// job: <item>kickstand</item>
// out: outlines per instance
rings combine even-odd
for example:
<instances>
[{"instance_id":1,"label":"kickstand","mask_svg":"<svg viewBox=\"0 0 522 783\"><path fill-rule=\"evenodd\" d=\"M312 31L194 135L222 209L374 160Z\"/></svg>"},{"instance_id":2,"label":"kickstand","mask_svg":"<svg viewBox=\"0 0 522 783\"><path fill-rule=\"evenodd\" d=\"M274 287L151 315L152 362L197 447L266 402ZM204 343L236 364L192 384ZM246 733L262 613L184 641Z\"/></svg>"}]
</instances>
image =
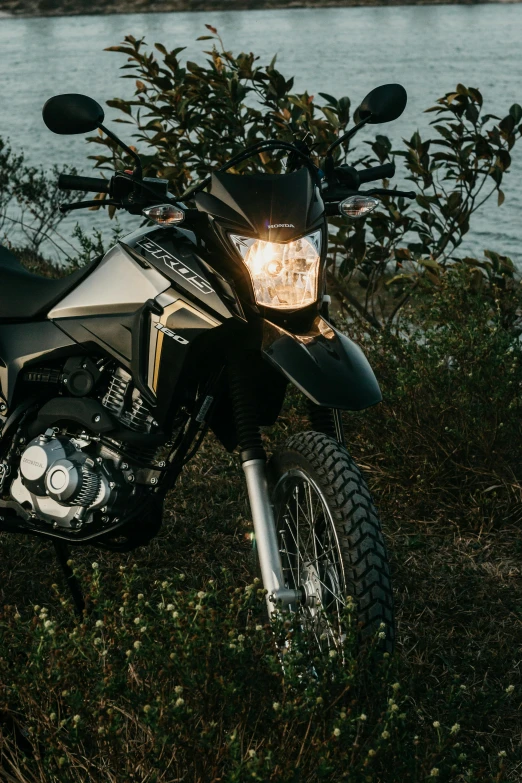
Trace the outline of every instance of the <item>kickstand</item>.
<instances>
[{"instance_id":1,"label":"kickstand","mask_svg":"<svg viewBox=\"0 0 522 783\"><path fill-rule=\"evenodd\" d=\"M85 602L80 584L68 562L70 555L69 548L65 542L54 538L53 543L58 561L60 565L71 593L74 603L76 613L79 617L83 617L83 612L85 608Z\"/></svg>"}]
</instances>

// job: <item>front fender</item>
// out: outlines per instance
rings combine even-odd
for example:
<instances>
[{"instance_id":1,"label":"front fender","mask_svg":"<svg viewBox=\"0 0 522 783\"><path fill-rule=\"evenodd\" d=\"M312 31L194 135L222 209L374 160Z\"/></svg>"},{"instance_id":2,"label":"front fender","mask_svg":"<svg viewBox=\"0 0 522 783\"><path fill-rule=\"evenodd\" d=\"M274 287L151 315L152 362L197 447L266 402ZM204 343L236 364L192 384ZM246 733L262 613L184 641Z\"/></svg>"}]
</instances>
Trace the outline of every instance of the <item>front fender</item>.
<instances>
[{"instance_id":1,"label":"front fender","mask_svg":"<svg viewBox=\"0 0 522 783\"><path fill-rule=\"evenodd\" d=\"M284 375L312 401L321 406L355 411L364 409L380 402L382 397L378 382L368 361L359 346L319 316L308 334L301 335L293 334L265 319L263 326L262 356Z\"/></svg>"}]
</instances>

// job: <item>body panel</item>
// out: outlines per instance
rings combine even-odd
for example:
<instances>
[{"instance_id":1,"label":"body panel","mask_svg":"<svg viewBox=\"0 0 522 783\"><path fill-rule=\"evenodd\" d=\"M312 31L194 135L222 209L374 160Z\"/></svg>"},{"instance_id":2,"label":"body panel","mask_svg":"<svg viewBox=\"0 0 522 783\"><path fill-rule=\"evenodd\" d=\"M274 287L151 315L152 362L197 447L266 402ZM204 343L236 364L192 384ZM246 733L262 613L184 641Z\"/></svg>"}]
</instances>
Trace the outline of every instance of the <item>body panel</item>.
<instances>
[{"instance_id":1,"label":"body panel","mask_svg":"<svg viewBox=\"0 0 522 783\"><path fill-rule=\"evenodd\" d=\"M16 384L20 371L28 365L71 355L75 352L82 353L82 349L62 331L52 323L48 321L41 322L6 324L0 325L0 386L2 394L10 407L12 402Z\"/></svg>"},{"instance_id":2,"label":"body panel","mask_svg":"<svg viewBox=\"0 0 522 783\"><path fill-rule=\"evenodd\" d=\"M131 313L137 311L148 299L152 299L171 286L169 279L153 268L140 266L122 247L115 246L105 256L93 273L67 296L53 307L47 317L52 320L66 318Z\"/></svg>"},{"instance_id":3,"label":"body panel","mask_svg":"<svg viewBox=\"0 0 522 783\"><path fill-rule=\"evenodd\" d=\"M372 369L361 349L352 341L329 324L320 316L315 322L313 329L306 335L294 335L268 321L264 320L262 352L265 358L281 372L311 400L321 406L346 410L361 410L376 404L382 400L380 389Z\"/></svg>"},{"instance_id":4,"label":"body panel","mask_svg":"<svg viewBox=\"0 0 522 783\"><path fill-rule=\"evenodd\" d=\"M236 231L244 231L249 235L266 241L277 242L287 242L298 238L316 228L324 221L324 206L318 189L305 167L291 174L260 174L245 176L221 172L212 173L210 193L198 193L194 199L199 210L236 227Z\"/></svg>"},{"instance_id":5,"label":"body panel","mask_svg":"<svg viewBox=\"0 0 522 783\"><path fill-rule=\"evenodd\" d=\"M155 227L149 227L136 232L125 238L121 245L134 257L152 269L168 277L170 284L193 301L198 303L221 319L234 317L235 313L224 303L218 274L213 274L212 268L198 255L196 246L190 237L191 233L173 228L169 229L159 229Z\"/></svg>"}]
</instances>

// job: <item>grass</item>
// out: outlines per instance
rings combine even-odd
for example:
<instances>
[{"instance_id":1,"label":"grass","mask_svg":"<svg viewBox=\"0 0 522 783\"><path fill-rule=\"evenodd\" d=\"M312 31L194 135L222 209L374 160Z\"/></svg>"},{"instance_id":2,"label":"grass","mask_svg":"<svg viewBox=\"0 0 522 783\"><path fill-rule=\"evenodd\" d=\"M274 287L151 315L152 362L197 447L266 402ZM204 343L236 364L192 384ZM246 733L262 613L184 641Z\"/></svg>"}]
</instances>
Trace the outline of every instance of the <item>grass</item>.
<instances>
[{"instance_id":1,"label":"grass","mask_svg":"<svg viewBox=\"0 0 522 783\"><path fill-rule=\"evenodd\" d=\"M391 558L398 630L397 653L388 661L350 659L349 671L334 684L327 678L304 687L291 666L283 677L274 658L268 630L256 632L261 603L252 587L255 571L249 534L251 526L239 461L209 436L168 498L162 530L149 546L121 556L83 547L73 552L74 563L87 591L94 615L79 625L75 620L49 543L0 534L0 754L2 783L93 783L105 778L109 783L228 782L250 780L373 783L416 783L427 780L484 783L522 780L520 651L522 646L521 516L519 397L521 364L513 353L509 328L496 330L482 312L482 298L468 301L459 285L440 296L447 329L426 327L427 341L398 346L391 335L365 345L385 390L385 403L364 413L344 416L350 452L363 469L378 506ZM292 433L308 427L301 398L291 393L278 424L266 432L268 448L274 448ZM460 366L457 384L440 369L440 355L449 353ZM103 620L108 656L104 663L95 648L96 618ZM173 627L155 605L170 600L178 607L179 625ZM145 619L143 647L134 648L139 629L132 626L135 612ZM176 713L176 700L187 697L183 715ZM206 604L204 613L195 621L197 602ZM44 633L48 616L57 636ZM64 729L53 727L63 714ZM197 599L200 590L211 597Z\"/></svg>"},{"instance_id":2,"label":"grass","mask_svg":"<svg viewBox=\"0 0 522 783\"><path fill-rule=\"evenodd\" d=\"M413 732L426 768L433 769L440 749L436 735L454 725L457 714L460 726L458 746L466 749L466 759L450 780L520 780L522 765L519 743L521 727L519 654L522 644L520 558L519 527L510 521L478 530L444 515L423 519L412 517L410 491L385 491L390 482L383 469L372 470L372 456L353 439L352 455L367 467L366 474L379 504L392 559L398 624L398 647L394 666L409 707L409 731ZM170 580L177 574L185 573L187 589L199 590L212 578L223 581L223 567L229 571L225 582L245 586L252 582L253 571L248 534L250 527L238 459L223 452L211 437L169 497L163 529L149 547L128 555L111 555L83 548L74 554L74 562L85 578L94 557L100 566L106 599L120 595L119 565L136 566L144 591L153 590L155 581ZM5 536L0 536L0 561L2 565L1 601L27 617L36 603L61 609L52 585L60 581L49 544ZM296 407L290 407L279 426L279 437L304 424ZM390 781L417 780L391 771L385 777L368 775L353 780ZM475 767L472 778L462 777L469 761ZM33 780L23 772L12 780ZM509 685L515 685L514 693L505 693ZM4 713L4 728L10 726ZM56 780L74 780L65 775ZM130 747L131 756L139 751ZM442 729L433 728L437 720Z\"/></svg>"}]
</instances>

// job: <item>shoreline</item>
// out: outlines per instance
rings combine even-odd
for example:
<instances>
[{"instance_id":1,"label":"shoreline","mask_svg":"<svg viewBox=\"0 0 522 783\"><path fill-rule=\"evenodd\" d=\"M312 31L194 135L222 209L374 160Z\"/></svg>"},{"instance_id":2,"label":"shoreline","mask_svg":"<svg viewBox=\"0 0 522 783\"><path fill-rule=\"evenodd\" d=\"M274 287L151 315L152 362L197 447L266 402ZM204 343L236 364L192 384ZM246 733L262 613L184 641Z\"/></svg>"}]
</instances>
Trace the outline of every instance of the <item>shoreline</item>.
<instances>
[{"instance_id":1,"label":"shoreline","mask_svg":"<svg viewBox=\"0 0 522 783\"><path fill-rule=\"evenodd\" d=\"M270 11L292 9L325 9L359 7L396 7L412 5L429 6L503 4L518 4L521 0L292 0L147 0L91 0L87 7L84 0L27 0L4 0L4 6L10 10L0 10L0 19L13 19L47 17L61 17L107 15L118 15L140 13L160 13L213 12L259 10Z\"/></svg>"}]
</instances>

